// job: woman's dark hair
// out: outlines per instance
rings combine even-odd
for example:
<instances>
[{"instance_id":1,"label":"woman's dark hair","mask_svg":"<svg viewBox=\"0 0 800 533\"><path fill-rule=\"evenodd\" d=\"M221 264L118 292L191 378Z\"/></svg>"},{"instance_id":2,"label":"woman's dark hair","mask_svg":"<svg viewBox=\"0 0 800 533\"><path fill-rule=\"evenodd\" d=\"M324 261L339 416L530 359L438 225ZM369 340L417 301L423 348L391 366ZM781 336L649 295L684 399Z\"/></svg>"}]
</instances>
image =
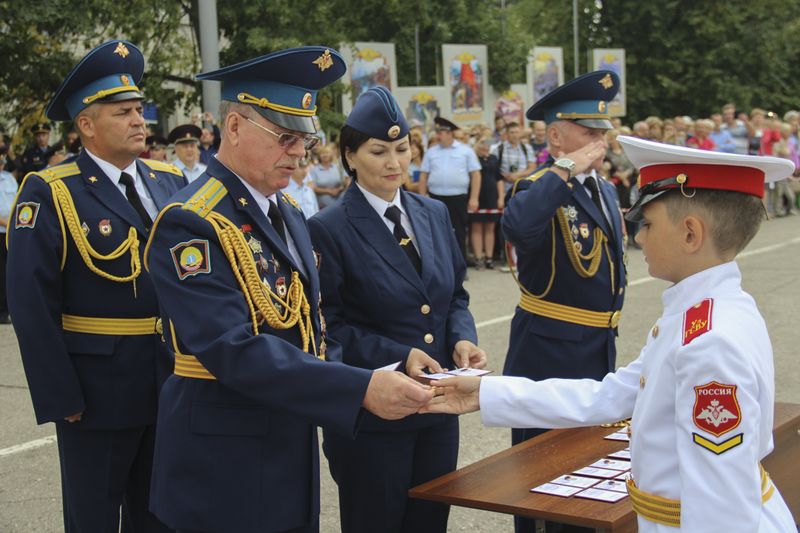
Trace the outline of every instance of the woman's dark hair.
<instances>
[{"instance_id":1,"label":"woman's dark hair","mask_svg":"<svg viewBox=\"0 0 800 533\"><path fill-rule=\"evenodd\" d=\"M339 138L339 144L342 166L353 180L357 180L357 176L355 171L349 167L346 157L347 150L353 153L357 151L360 146L369 140L371 136L363 133L345 124L341 130Z\"/></svg>"}]
</instances>

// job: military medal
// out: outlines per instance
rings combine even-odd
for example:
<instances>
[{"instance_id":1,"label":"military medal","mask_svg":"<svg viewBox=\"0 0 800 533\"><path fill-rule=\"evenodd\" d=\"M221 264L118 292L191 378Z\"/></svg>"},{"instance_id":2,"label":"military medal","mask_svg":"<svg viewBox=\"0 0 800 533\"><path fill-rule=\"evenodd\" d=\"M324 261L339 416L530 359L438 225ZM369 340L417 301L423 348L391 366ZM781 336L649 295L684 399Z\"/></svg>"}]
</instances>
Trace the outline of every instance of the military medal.
<instances>
[{"instance_id":1,"label":"military medal","mask_svg":"<svg viewBox=\"0 0 800 533\"><path fill-rule=\"evenodd\" d=\"M577 218L577 210L573 205L572 207L571 205L566 207L565 212L567 216L570 221L575 221Z\"/></svg>"},{"instance_id":2,"label":"military medal","mask_svg":"<svg viewBox=\"0 0 800 533\"><path fill-rule=\"evenodd\" d=\"M287 290L285 277L281 276L276 280L275 284L275 288L276 292L280 298L284 298L287 294Z\"/></svg>"},{"instance_id":3,"label":"military medal","mask_svg":"<svg viewBox=\"0 0 800 533\"><path fill-rule=\"evenodd\" d=\"M275 259L274 255L272 255L270 260L267 262L273 265L273 273L277 274L277 273L280 268L280 262Z\"/></svg>"},{"instance_id":4,"label":"military medal","mask_svg":"<svg viewBox=\"0 0 800 533\"><path fill-rule=\"evenodd\" d=\"M579 234L579 231L576 225L571 225L571 232L573 236L576 240Z\"/></svg>"},{"instance_id":5,"label":"military medal","mask_svg":"<svg viewBox=\"0 0 800 533\"><path fill-rule=\"evenodd\" d=\"M589 231L588 224L586 223L581 223L580 226L580 233L581 237L585 239L589 237L590 232Z\"/></svg>"},{"instance_id":6,"label":"military medal","mask_svg":"<svg viewBox=\"0 0 800 533\"><path fill-rule=\"evenodd\" d=\"M248 242L248 244L250 248L254 254L261 254L263 250L260 241L251 236Z\"/></svg>"},{"instance_id":7,"label":"military medal","mask_svg":"<svg viewBox=\"0 0 800 533\"><path fill-rule=\"evenodd\" d=\"M267 273L269 267L269 263L268 262L263 255L260 255L257 261L257 264L262 273Z\"/></svg>"},{"instance_id":8,"label":"military medal","mask_svg":"<svg viewBox=\"0 0 800 533\"><path fill-rule=\"evenodd\" d=\"M98 223L98 228L100 232L104 237L108 237L112 232L111 223L109 219L103 219Z\"/></svg>"},{"instance_id":9,"label":"military medal","mask_svg":"<svg viewBox=\"0 0 800 533\"><path fill-rule=\"evenodd\" d=\"M84 234L84 236L88 236L90 229L87 223L84 221L83 223L82 221L81 227Z\"/></svg>"}]
</instances>

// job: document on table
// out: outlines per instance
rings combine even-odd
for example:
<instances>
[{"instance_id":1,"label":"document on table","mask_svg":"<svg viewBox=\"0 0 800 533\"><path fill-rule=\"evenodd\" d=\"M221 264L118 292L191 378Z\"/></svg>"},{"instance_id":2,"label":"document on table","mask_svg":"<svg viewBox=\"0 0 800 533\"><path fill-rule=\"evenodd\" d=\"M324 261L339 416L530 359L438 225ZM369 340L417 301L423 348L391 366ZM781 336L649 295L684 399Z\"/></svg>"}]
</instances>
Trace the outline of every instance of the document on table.
<instances>
[{"instance_id":1,"label":"document on table","mask_svg":"<svg viewBox=\"0 0 800 533\"><path fill-rule=\"evenodd\" d=\"M417 377L426 379L435 380L447 379L452 377L461 376L481 376L494 372L491 370L479 369L464 367L466 368L461 368L442 373L425 374Z\"/></svg>"}]
</instances>

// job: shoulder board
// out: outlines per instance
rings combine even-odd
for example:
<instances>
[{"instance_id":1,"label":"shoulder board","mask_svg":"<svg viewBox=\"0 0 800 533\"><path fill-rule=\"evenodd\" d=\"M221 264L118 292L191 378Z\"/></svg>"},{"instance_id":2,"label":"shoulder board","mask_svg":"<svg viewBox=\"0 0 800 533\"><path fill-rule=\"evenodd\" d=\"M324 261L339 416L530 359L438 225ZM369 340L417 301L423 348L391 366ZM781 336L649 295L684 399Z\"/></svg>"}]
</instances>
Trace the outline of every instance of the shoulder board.
<instances>
[{"instance_id":1,"label":"shoulder board","mask_svg":"<svg viewBox=\"0 0 800 533\"><path fill-rule=\"evenodd\" d=\"M684 314L683 333L682 345L686 345L696 338L712 330L712 321L713 299L706 299L686 310Z\"/></svg>"},{"instance_id":2,"label":"shoulder board","mask_svg":"<svg viewBox=\"0 0 800 533\"><path fill-rule=\"evenodd\" d=\"M54 166L35 173L37 175L41 177L44 181L48 183L70 176L80 174L80 170L77 164L73 162Z\"/></svg>"},{"instance_id":3,"label":"shoulder board","mask_svg":"<svg viewBox=\"0 0 800 533\"><path fill-rule=\"evenodd\" d=\"M205 218L224 197L227 193L227 190L222 183L214 178L211 178L183 204L182 209L192 211L202 218Z\"/></svg>"},{"instance_id":4,"label":"shoulder board","mask_svg":"<svg viewBox=\"0 0 800 533\"><path fill-rule=\"evenodd\" d=\"M181 170L174 165L160 161L149 159L140 159L145 165L154 170L166 172L170 173L181 176L182 174Z\"/></svg>"},{"instance_id":5,"label":"shoulder board","mask_svg":"<svg viewBox=\"0 0 800 533\"><path fill-rule=\"evenodd\" d=\"M544 167L534 172L534 173L527 177L523 178L524 179L533 182L537 181L540 178L548 171L550 170L550 167Z\"/></svg>"},{"instance_id":6,"label":"shoulder board","mask_svg":"<svg viewBox=\"0 0 800 533\"><path fill-rule=\"evenodd\" d=\"M289 194L285 192L281 192L282 196L284 202L290 204L294 207L299 211L302 211L301 208L296 200Z\"/></svg>"}]
</instances>

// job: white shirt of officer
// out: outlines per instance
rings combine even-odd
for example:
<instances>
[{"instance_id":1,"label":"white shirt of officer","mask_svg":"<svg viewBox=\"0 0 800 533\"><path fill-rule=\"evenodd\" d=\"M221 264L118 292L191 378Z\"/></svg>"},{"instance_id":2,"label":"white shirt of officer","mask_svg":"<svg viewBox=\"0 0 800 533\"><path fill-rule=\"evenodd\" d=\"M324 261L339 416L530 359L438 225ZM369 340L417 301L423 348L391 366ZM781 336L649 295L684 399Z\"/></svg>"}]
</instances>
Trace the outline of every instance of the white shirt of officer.
<instances>
[{"instance_id":1,"label":"white shirt of officer","mask_svg":"<svg viewBox=\"0 0 800 533\"><path fill-rule=\"evenodd\" d=\"M135 188L140 198L145 209L152 220L154 221L159 211L156 205L152 199L149 192L138 174L135 160L127 167L121 170L112 164L105 161L96 156L90 150L85 149L86 152L98 166L121 192L127 201L126 186L120 183L121 174L124 172L133 177Z\"/></svg>"},{"instance_id":2,"label":"white shirt of officer","mask_svg":"<svg viewBox=\"0 0 800 533\"><path fill-rule=\"evenodd\" d=\"M600 194L600 198L606 220L611 221L612 219L610 215L609 206L608 206L602 193L602 188L600 181L605 179L597 175L595 169L591 169L590 173L582 173L575 176L575 179L582 185L584 185L584 189L589 198L591 199L591 191L584 184L587 177L590 176L594 177L596 183Z\"/></svg>"},{"instance_id":3,"label":"white shirt of officer","mask_svg":"<svg viewBox=\"0 0 800 533\"><path fill-rule=\"evenodd\" d=\"M384 216L387 209L391 206L396 206L400 209L401 215L401 225L412 242L418 253L420 252L410 220L401 201L401 194L396 190L393 200L389 202L368 191L355 181L356 184L372 208L373 208L389 230L393 234L395 225L390 219Z\"/></svg>"},{"instance_id":4,"label":"white shirt of officer","mask_svg":"<svg viewBox=\"0 0 800 533\"><path fill-rule=\"evenodd\" d=\"M741 290L741 275L736 262L728 262L693 275L667 289L662 296L665 311L648 334L647 341L638 358L629 365L607 375L602 381L553 379L536 382L518 377L482 377L480 401L483 422L488 426L561 428L593 425L632 417L631 434L632 477L641 491L681 502L681 531L759 532L796 531L790 512L777 489L763 505L759 462L773 450L774 371L771 345L765 325L751 296ZM702 430L694 419L695 388L714 382L737 386L736 397L740 410L739 426L718 437ZM711 328L683 345L685 312L707 298L713 299ZM695 433L718 444L741 433L742 443L718 454L694 442ZM671 533L677 529L638 517L639 532Z\"/></svg>"},{"instance_id":5,"label":"white shirt of officer","mask_svg":"<svg viewBox=\"0 0 800 533\"><path fill-rule=\"evenodd\" d=\"M198 161L196 161L193 167L189 168L177 157L172 164L182 171L186 178L188 183L190 183L194 181L198 178L205 172L207 167L203 164Z\"/></svg>"},{"instance_id":6,"label":"white shirt of officer","mask_svg":"<svg viewBox=\"0 0 800 533\"><path fill-rule=\"evenodd\" d=\"M481 166L476 154L470 147L458 141L454 140L448 148L439 144L435 145L425 152L420 170L428 175L427 186L430 193L439 196L455 196L468 194L470 183L470 172L481 171Z\"/></svg>"}]
</instances>

